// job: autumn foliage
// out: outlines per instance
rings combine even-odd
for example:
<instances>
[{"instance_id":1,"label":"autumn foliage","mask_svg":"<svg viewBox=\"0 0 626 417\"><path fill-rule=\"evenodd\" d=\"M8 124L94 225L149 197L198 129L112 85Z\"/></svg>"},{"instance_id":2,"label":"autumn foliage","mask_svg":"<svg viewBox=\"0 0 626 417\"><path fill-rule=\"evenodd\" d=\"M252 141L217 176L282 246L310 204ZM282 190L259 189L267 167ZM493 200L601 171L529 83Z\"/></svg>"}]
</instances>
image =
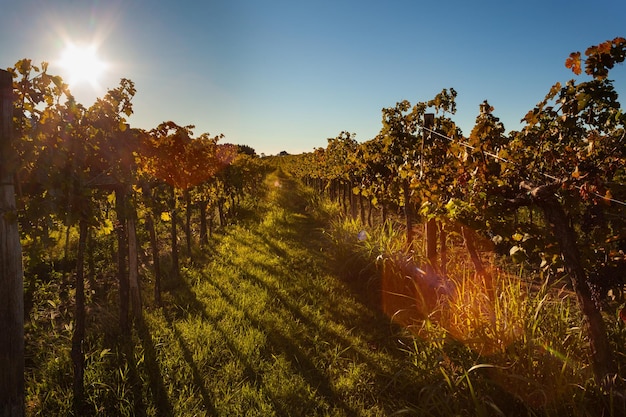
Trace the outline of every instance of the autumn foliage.
<instances>
[{"instance_id":1,"label":"autumn foliage","mask_svg":"<svg viewBox=\"0 0 626 417\"><path fill-rule=\"evenodd\" d=\"M617 272L626 268L624 221L626 194L626 153L623 141L626 123L613 83L607 77L610 69L626 59L626 39L620 37L587 48L584 61L580 52L571 53L564 64L576 74L584 72L592 79L580 81L556 82L543 99L522 118L522 130L508 133L488 101L481 103L475 125L468 137L464 137L454 122L456 91L444 89L434 99L413 104L405 100L382 110L382 129L376 137L356 145L347 140L344 133L329 141L329 147L293 159L294 173L323 191L329 189L331 198L338 198L336 187L348 183L354 193L369 200L370 212L373 206L384 213L403 211L406 215L404 225L409 232L425 222L427 248L439 246L440 257L410 252L407 257L420 259L424 270L431 269L445 278L447 234L461 236L479 277L491 288L491 277L481 260L475 241L486 240L494 250L542 277L569 278L585 317L590 339L593 367L598 382L616 371L599 306L610 289L621 292L625 282L616 279ZM431 127L426 127L425 116L430 110L435 114ZM410 247L413 235L407 232ZM430 239L439 234L440 242ZM438 227L428 227L437 221Z\"/></svg>"},{"instance_id":2,"label":"autumn foliage","mask_svg":"<svg viewBox=\"0 0 626 417\"><path fill-rule=\"evenodd\" d=\"M140 151L137 155L142 171L179 189L184 190L203 183L230 164L235 158L237 154L237 148L233 145L217 143L224 135L219 135L214 137L204 134L197 138L192 138L192 126L179 126L173 122L164 122L154 129L141 135Z\"/></svg>"},{"instance_id":3,"label":"autumn foliage","mask_svg":"<svg viewBox=\"0 0 626 417\"><path fill-rule=\"evenodd\" d=\"M613 68L615 64L623 62L626 58L626 39L621 37L617 37L612 40L606 41L597 45L587 48L585 52L586 59L585 62L585 73L599 80L605 79L608 75L609 70ZM573 71L577 75L581 75L582 60L580 52L572 52L566 61L565 66Z\"/></svg>"}]
</instances>

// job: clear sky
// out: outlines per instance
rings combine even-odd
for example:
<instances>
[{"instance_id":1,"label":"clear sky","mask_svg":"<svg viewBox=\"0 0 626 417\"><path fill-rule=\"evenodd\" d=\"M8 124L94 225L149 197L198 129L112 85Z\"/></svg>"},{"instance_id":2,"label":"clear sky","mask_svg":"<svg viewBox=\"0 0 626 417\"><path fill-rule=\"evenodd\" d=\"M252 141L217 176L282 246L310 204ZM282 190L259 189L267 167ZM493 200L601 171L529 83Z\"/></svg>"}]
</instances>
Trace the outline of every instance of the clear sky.
<instances>
[{"instance_id":1,"label":"clear sky","mask_svg":"<svg viewBox=\"0 0 626 417\"><path fill-rule=\"evenodd\" d=\"M429 100L444 87L458 90L456 119L465 134L469 134L481 102L487 98L508 130L518 130L520 119L541 100L556 81L565 82L575 76L563 66L568 54L618 36L626 37L626 0L608 0L595 2L575 0L480 1L340 0L193 0L0 0L0 68L12 67L19 58L50 62L50 72L64 76L63 69L56 64L68 42L97 44L99 57L108 64L97 91L87 83L72 89L79 102L88 106L107 89L116 87L121 77L132 79L137 87L131 126L150 129L167 120L196 126L194 133L224 134L227 142L251 145L259 153L298 153L326 146L326 138L337 136L343 130L356 133L359 142L373 138L381 129L381 109L404 99L414 102ZM624 103L626 95L626 67L622 64L611 73Z\"/></svg>"}]
</instances>

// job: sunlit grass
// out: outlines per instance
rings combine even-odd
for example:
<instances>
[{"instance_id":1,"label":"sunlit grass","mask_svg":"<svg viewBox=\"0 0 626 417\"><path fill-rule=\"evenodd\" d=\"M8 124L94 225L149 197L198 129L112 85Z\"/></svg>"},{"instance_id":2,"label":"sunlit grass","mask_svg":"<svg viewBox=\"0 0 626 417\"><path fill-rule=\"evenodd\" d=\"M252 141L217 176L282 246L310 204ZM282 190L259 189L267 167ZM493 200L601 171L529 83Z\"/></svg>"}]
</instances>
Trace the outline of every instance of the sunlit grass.
<instances>
[{"instance_id":1,"label":"sunlit grass","mask_svg":"<svg viewBox=\"0 0 626 417\"><path fill-rule=\"evenodd\" d=\"M353 296L350 288L336 276L331 255L333 250L323 230L331 209L318 210L319 198L289 178L275 176L266 182L267 196L253 204L258 208L212 237L210 249L196 257L195 265L182 264L180 278L164 277L163 308L156 308L146 287L143 320L135 323L131 342L122 342L117 328L116 305L111 303L107 312L90 305L90 319L85 347L87 358L85 381L88 415L196 416L231 415L277 415L384 416L409 405L418 392L413 374L403 368L402 353L395 348L394 333L386 319ZM39 353L28 384L29 415L72 415L71 364L69 357L70 328L62 327L72 319L69 308L56 325L57 339L47 338L47 347L29 345ZM55 288L40 286L36 295L41 314L33 322L41 325L54 308L45 302L47 297L58 299ZM112 293L107 302L116 300Z\"/></svg>"},{"instance_id":2,"label":"sunlit grass","mask_svg":"<svg viewBox=\"0 0 626 417\"><path fill-rule=\"evenodd\" d=\"M119 335L115 287L102 298L90 298L88 331L85 347L87 361L85 384L89 415L192 416L238 415L375 416L402 415L431 416L516 416L594 416L606 403L592 379L581 316L571 293L561 284L538 283L518 270L510 270L487 255L495 288L491 294L476 274L462 246L450 249L445 285L429 290L414 279L415 268L422 267L421 237L410 252L404 243L405 231L392 221L372 228L340 215L341 209L281 173L271 175L260 188L264 196L241 208L242 217L213 236L209 248L196 247L195 264L183 263L179 280L167 276L162 308L155 305L151 297L149 270L144 278L144 320L135 324L131 340L123 343ZM70 343L72 308L72 290L64 294L59 280L37 285L27 335L28 357L27 401L28 415L72 415ZM613 344L623 345L625 332L616 325L610 328ZM617 399L612 407L616 416L621 411Z\"/></svg>"},{"instance_id":3,"label":"sunlit grass","mask_svg":"<svg viewBox=\"0 0 626 417\"><path fill-rule=\"evenodd\" d=\"M416 238L415 253L406 249L403 227L394 227L391 222L372 228L365 227L353 219L339 219L333 222L329 234L337 249L337 259L340 265L350 265L344 273L353 278L356 273L364 286L363 276L367 276L367 287L378 287L380 291L379 307L395 322L403 326L411 336L402 340L407 357L418 371L428 376L417 401L404 411L412 415L597 415L603 409L618 414L624 411L618 400L607 401L593 381L583 320L574 295L563 282L547 284L510 265L506 266L492 255L484 257L495 288L488 289L483 278L477 275L463 246L449 248L446 277L429 278L418 271L425 257L421 251L421 235ZM358 239L357 234L362 230L367 232L367 239ZM364 267L370 275L358 273Z\"/></svg>"}]
</instances>

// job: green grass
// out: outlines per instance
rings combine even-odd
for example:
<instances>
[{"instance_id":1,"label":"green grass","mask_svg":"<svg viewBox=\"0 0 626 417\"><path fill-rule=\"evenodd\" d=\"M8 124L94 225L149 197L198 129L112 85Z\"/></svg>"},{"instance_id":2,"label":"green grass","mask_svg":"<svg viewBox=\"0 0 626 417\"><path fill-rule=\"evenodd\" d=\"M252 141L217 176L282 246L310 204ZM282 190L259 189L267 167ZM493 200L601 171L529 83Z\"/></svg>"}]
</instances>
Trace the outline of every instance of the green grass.
<instances>
[{"instance_id":1,"label":"green grass","mask_svg":"<svg viewBox=\"0 0 626 417\"><path fill-rule=\"evenodd\" d=\"M550 283L533 280L531 275L518 269L510 272L512 265L489 268L495 284L494 296L490 296L481 278L475 275L471 261L462 246L450 248L445 290L438 293L425 287L420 279L407 279L412 267L423 262L424 256L417 237L417 252L410 252L403 247L404 231L390 223L371 228L349 218L334 221L329 233L337 247L338 265L352 265L352 280L363 286L363 278L367 276L367 294L378 289L381 296L379 308L412 333L412 339L399 339L412 365L424 377L418 398L404 411L408 414L422 416L458 415L583 416L626 415L624 399L618 391L607 394L595 384L591 370L586 332L583 327L583 318L573 293L563 282ZM621 370L625 364L622 352L626 341L623 324L614 316L606 314L609 333ZM367 232L367 240L359 241L355 238L360 231ZM502 264L493 256L485 259L488 265Z\"/></svg>"},{"instance_id":2,"label":"green grass","mask_svg":"<svg viewBox=\"0 0 626 417\"><path fill-rule=\"evenodd\" d=\"M580 315L569 293L555 287L535 286L518 274L496 272L496 299L489 303L483 287L474 277L468 260L461 253L451 254L450 278L456 291L420 309L413 291L403 280L409 254L419 263L419 255L403 251L403 232L390 224L367 229L357 221L339 218L339 209L279 172L269 175L256 200L244 202L237 222L214 235L209 247L194 254L194 265L183 265L179 281L165 277L162 307L156 308L146 287L143 321L135 323L131 341L122 344L117 327L115 290L90 302L85 385L88 407L85 415L112 416L439 416L514 415L525 416L598 415L603 407L619 416L620 406L601 395L590 376ZM71 333L71 297L64 296L56 280L33 290L33 307L27 330L27 415L72 415L72 369L69 353ZM610 332L614 344L624 344L624 330L615 325ZM367 239L358 239L360 231L367 230Z\"/></svg>"},{"instance_id":3,"label":"green grass","mask_svg":"<svg viewBox=\"0 0 626 417\"><path fill-rule=\"evenodd\" d=\"M419 377L405 366L406 355L398 349L394 336L398 330L381 314L367 307L336 274L333 265L333 249L322 228L324 215L315 211L317 198L290 179L274 176L267 179L265 198L236 223L215 236L210 247L193 266L183 267L180 281L167 280L167 290L163 295L163 308L155 308L147 299L143 323L136 323L131 344L120 344L115 329L116 318L110 312L92 305L86 348L88 355L85 383L90 415L197 416L221 415L296 416L383 416L409 406L420 390L412 383ZM61 328L49 341L52 350L28 345L41 354L29 369L28 415L71 415L71 363L69 359L70 329Z\"/></svg>"}]
</instances>

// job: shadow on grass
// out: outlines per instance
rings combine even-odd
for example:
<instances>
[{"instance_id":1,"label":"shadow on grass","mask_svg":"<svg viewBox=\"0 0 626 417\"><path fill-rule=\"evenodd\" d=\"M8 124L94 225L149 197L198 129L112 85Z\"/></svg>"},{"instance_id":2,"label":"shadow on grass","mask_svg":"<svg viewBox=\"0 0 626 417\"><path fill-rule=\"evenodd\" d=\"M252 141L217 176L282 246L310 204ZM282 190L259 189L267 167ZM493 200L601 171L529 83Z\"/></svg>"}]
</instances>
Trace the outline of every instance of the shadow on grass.
<instances>
[{"instance_id":1,"label":"shadow on grass","mask_svg":"<svg viewBox=\"0 0 626 417\"><path fill-rule=\"evenodd\" d=\"M134 355L134 350L133 343L129 341L123 345L124 354L129 371L129 376L132 386L134 414L139 417L143 417L147 415L146 410L146 405L143 398L142 385Z\"/></svg>"},{"instance_id":2,"label":"shadow on grass","mask_svg":"<svg viewBox=\"0 0 626 417\"><path fill-rule=\"evenodd\" d=\"M184 313L179 317L183 319L183 315L192 316L199 316L203 321L210 322L214 322L209 316L202 302L198 300L195 293L183 278L175 293L176 305L186 305ZM230 351L235 355L237 359L243 366L243 375L244 379L250 382L259 390L262 385L262 376L255 370L246 356L240 352L232 339L233 336L224 332L215 322L213 327L220 333L222 339ZM185 359L191 367L193 372L194 382L204 390L204 381L194 363L191 353L179 331L176 328L170 315L166 313L166 318L170 327L174 332L181 347L184 353ZM291 415L290 410L283 409L281 404L269 395L271 401L278 414L286 416ZM216 409L212 408L213 415L217 413Z\"/></svg>"},{"instance_id":3,"label":"shadow on grass","mask_svg":"<svg viewBox=\"0 0 626 417\"><path fill-rule=\"evenodd\" d=\"M284 353L284 357L289 361L293 369L297 370L300 376L302 376L309 386L315 389L318 395L328 404L339 405L344 412L349 416L356 415L356 411L335 394L332 387L328 376L319 370L308 355L297 344L292 341L290 337L285 335L277 329L269 328L257 318L253 317L229 294L227 290L216 282L212 280L211 284L219 291L221 296L232 306L239 308L243 313L246 320L253 326L258 329L263 331L267 338L273 352L268 352L269 355ZM291 410L279 410L282 415L292 415ZM245 360L241 355L240 354L240 360Z\"/></svg>"},{"instance_id":4,"label":"shadow on grass","mask_svg":"<svg viewBox=\"0 0 626 417\"><path fill-rule=\"evenodd\" d=\"M144 360L146 365L151 391L155 405L156 405L160 416L170 417L174 417L174 413L164 383L157 357L157 353L151 337L149 329L142 316L135 320L135 325L144 353ZM128 358L135 358L131 351ZM144 411L142 415L146 415Z\"/></svg>"},{"instance_id":5,"label":"shadow on grass","mask_svg":"<svg viewBox=\"0 0 626 417\"><path fill-rule=\"evenodd\" d=\"M212 415L216 415L217 411L215 408L213 398L207 390L204 380L193 358L193 355L180 332L173 323L169 315L164 314L170 328L174 334L181 350L182 350L184 359L187 363L191 370L194 384L198 389L202 398L205 411L208 411Z\"/></svg>"},{"instance_id":6,"label":"shadow on grass","mask_svg":"<svg viewBox=\"0 0 626 417\"><path fill-rule=\"evenodd\" d=\"M294 243L307 255L307 261L321 267L321 273L340 278L332 287L333 291L345 291L353 296L344 300L353 300L355 309L351 310L326 300L324 289L302 285L298 291L303 293L282 297L259 276L247 275L246 277L255 281L257 285L263 286L282 302L291 313L308 326L315 326L315 323L303 317L297 305L293 302L294 296L308 298L309 302L322 307L336 323L340 323L360 334L363 339L368 341L371 350L383 350L387 355L401 363L406 360L406 353L399 350L397 344L397 336L404 334L404 328L391 322L390 318L383 312L381 277L374 264L367 260L358 258L349 259L346 265L333 255L333 244L322 231L327 227L326 216L314 216L308 213L319 209L297 182L283 175L280 179L281 186L277 194L276 203L292 214L275 220L276 229L280 231L279 237ZM406 369L397 369L395 374L383 371L379 363L373 359L367 349L352 349L358 361L367 364L377 371L379 382L385 383L383 390L387 389L389 382L399 377L399 373L404 373ZM339 333L323 326L318 325L317 330L324 339L338 341L342 345L350 347L350 341ZM285 259L284 264L295 271L306 271L308 267L298 259ZM404 386L402 395L419 397L419 387L410 387ZM256 264L261 268L267 270L270 275L279 273L276 269L266 265ZM261 238L271 247L273 235L261 233Z\"/></svg>"},{"instance_id":7,"label":"shadow on grass","mask_svg":"<svg viewBox=\"0 0 626 417\"><path fill-rule=\"evenodd\" d=\"M202 388L206 382L194 364L192 354L175 322L193 316L210 323L224 344L240 364L243 378L267 398L278 415L293 415L296 408L304 409L307 404L316 407L325 404L348 416L358 415L362 410L333 386L340 381L331 376L339 372L330 365L333 353L348 356L350 361L366 365L374 379L371 394L384 394L387 399L367 399L392 411L395 394L395 380L402 378L401 354L395 345L388 318L370 308L356 297L327 297L332 293L352 293L346 283L335 279L333 260L328 251L330 245L323 236L321 222L307 214L309 202L296 183L286 178L281 178L270 201L267 213L247 213L252 220L225 232L217 246L225 244L223 248L212 248L208 260L235 270L234 275L226 281L210 277L208 269L201 279L215 290L213 297L221 298L228 307L219 316L227 316L229 311L238 312L245 321L264 335L267 344L259 351L263 361L281 356L309 391L315 392L315 399L302 396L303 392L294 390L288 406L278 390L272 391L269 380L264 380L263 366L254 362L237 347L238 335L226 330L218 317L210 316L204 303L200 301L193 287L185 276L171 288L172 302L178 309L166 312L166 318L180 345L186 360L192 369L195 384ZM248 297L255 297L255 289L262 291L274 302L269 310L260 315L252 313L247 304ZM419 398L419 387L406 385L396 393L403 398ZM302 309L303 304L311 307L322 317L320 322ZM264 273L279 280L275 283L264 277ZM239 293L245 288L251 288L249 295ZM345 329L346 335L336 328L337 324ZM384 363L387 359L395 364ZM344 302L354 304L347 307ZM249 283L240 287L245 280Z\"/></svg>"},{"instance_id":8,"label":"shadow on grass","mask_svg":"<svg viewBox=\"0 0 626 417\"><path fill-rule=\"evenodd\" d=\"M310 337L296 340L279 332L271 331L267 332L271 342L289 354L295 350L295 363L313 366L313 362L300 347L316 338L329 342L334 348L346 353L355 362L365 364L376 374L376 384L379 394L392 387L393 381L401 377L398 373L399 368L383 366L377 356L382 351L389 360L401 363L406 359L406 355L397 348L395 336L402 330L390 322L389 318L380 311L371 308L357 297L341 297L342 303L335 303L328 296L330 292L351 293L349 287L343 282L334 280L330 288L320 287L316 282L320 277L312 276L308 280L306 275L313 268L321 274L333 274L327 270L332 261L327 253L320 253L319 248L323 239L316 224L305 219L297 221L295 227L299 228L299 223L304 223L303 232L310 239L292 238L293 249L307 253L307 266L293 259L285 258L280 262L285 266L276 266L257 261L246 261L240 264L227 263L240 270L239 277L266 291L275 302L272 310L281 309L287 314L279 313L279 317L293 317L298 325ZM244 239L234 235L239 246L248 245L253 251L259 251L258 241L264 242L266 247L273 248L272 239L263 232ZM303 312L300 304L313 306L324 315L326 321L319 322ZM345 335L334 326L326 325L330 322L341 325L347 332L367 342L362 344ZM420 388L404 386L402 394L408 398L412 396L418 398ZM228 295L226 289L211 281L231 304L236 301ZM261 320L252 318L248 314L248 319L257 327L262 326ZM275 277L286 286L271 282L265 276ZM318 371L314 378L327 378L324 374ZM329 383L326 394L333 395ZM277 255L282 252L272 251Z\"/></svg>"},{"instance_id":9,"label":"shadow on grass","mask_svg":"<svg viewBox=\"0 0 626 417\"><path fill-rule=\"evenodd\" d=\"M379 273L371 262L354 256L346 262L333 256L333 243L322 233L326 225L320 220L306 214L306 197L294 181L282 175L280 193L277 198L278 204L297 214L287 216L275 222L276 228L279 234L272 235L271 231L257 234L276 256L283 258L283 264L295 271L307 271L307 264L299 259L289 258L286 253L272 241L278 238L292 242L300 247L306 255L306 261L321 267L320 272L338 277L343 285L341 290L345 289L355 298L355 302L368 310L378 325L396 333L402 330L398 327L389 328L389 317L383 313L382 298L382 285ZM344 322L353 321L355 317L349 316L337 305L327 304L324 308L334 316ZM323 299L323 294L310 294L310 286L305 294L312 302L317 303ZM278 270L269 265L257 264L260 268L267 270L270 275L280 274ZM248 242L239 240L242 245Z\"/></svg>"}]
</instances>

